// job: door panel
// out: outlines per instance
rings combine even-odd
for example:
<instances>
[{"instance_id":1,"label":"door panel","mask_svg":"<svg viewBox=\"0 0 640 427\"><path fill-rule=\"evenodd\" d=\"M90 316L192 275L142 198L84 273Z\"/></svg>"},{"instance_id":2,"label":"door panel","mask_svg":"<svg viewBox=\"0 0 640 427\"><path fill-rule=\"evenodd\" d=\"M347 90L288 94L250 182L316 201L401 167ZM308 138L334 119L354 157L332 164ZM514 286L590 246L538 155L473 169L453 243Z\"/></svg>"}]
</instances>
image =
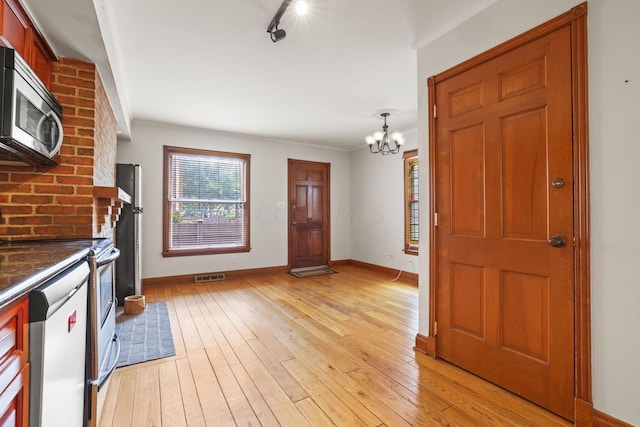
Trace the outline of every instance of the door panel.
<instances>
[{"instance_id":1,"label":"door panel","mask_svg":"<svg viewBox=\"0 0 640 427\"><path fill-rule=\"evenodd\" d=\"M569 29L566 27L435 84L435 98L438 114L435 124L435 203L438 214L435 249L437 260L436 287L437 355L504 387L569 419L573 419L574 375L574 311L573 206L571 60ZM553 247L547 242L555 234L564 236L568 243L563 247ZM562 178L566 184L561 189L550 185L554 178Z\"/></svg>"},{"instance_id":2,"label":"door panel","mask_svg":"<svg viewBox=\"0 0 640 427\"><path fill-rule=\"evenodd\" d=\"M289 221L289 268L292 269L324 265L328 265L329 257L329 164L293 160L289 159L289 204L290 208Z\"/></svg>"}]
</instances>

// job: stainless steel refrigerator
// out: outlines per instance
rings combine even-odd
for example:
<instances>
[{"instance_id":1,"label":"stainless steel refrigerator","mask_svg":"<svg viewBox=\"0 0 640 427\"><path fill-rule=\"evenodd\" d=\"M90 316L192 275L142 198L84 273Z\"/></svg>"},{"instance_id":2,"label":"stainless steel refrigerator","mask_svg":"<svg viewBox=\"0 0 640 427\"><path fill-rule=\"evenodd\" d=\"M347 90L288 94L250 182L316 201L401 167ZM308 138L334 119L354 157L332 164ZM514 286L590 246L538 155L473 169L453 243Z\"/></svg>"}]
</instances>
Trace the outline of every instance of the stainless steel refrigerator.
<instances>
[{"instance_id":1,"label":"stainless steel refrigerator","mask_svg":"<svg viewBox=\"0 0 640 427\"><path fill-rule=\"evenodd\" d=\"M131 196L131 204L124 204L116 228L116 246L120 251L120 256L116 263L116 295L119 305L123 305L125 296L141 294L141 247L143 207L142 200L142 166L135 164L116 164L116 185L122 189Z\"/></svg>"}]
</instances>

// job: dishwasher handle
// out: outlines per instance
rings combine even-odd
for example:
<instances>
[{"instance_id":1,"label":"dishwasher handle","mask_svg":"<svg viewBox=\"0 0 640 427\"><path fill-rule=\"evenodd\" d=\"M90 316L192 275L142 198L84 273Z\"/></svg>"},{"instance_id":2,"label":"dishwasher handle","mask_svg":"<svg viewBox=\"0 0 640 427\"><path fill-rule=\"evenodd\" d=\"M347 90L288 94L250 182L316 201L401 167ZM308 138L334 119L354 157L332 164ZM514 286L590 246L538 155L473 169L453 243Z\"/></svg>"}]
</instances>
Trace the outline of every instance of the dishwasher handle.
<instances>
[{"instance_id":1,"label":"dishwasher handle","mask_svg":"<svg viewBox=\"0 0 640 427\"><path fill-rule=\"evenodd\" d=\"M88 280L90 270L87 262L84 261L66 269L54 276L38 287L30 292L29 297L29 321L34 322L46 320L51 316L73 296Z\"/></svg>"}]
</instances>

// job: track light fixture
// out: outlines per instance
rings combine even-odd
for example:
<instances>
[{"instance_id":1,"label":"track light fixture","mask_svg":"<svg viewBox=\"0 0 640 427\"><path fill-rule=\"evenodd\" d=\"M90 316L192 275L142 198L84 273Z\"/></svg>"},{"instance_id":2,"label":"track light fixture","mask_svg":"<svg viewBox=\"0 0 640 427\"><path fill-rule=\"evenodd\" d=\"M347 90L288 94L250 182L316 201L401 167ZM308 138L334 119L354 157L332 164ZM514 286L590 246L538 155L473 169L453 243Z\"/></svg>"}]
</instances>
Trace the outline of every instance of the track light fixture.
<instances>
[{"instance_id":1,"label":"track light fixture","mask_svg":"<svg viewBox=\"0 0 640 427\"><path fill-rule=\"evenodd\" d=\"M280 29L278 28L281 18L293 0L283 0L283 1L279 8L275 14L267 28L267 32L270 34L271 39L274 43L280 41L286 37L286 33L284 29ZM296 12L300 15L304 15L308 10L308 6L306 2L302 0L297 0L296 8Z\"/></svg>"},{"instance_id":2,"label":"track light fixture","mask_svg":"<svg viewBox=\"0 0 640 427\"><path fill-rule=\"evenodd\" d=\"M292 0L283 0L283 1L279 8L275 14L267 28L267 32L270 33L271 39L274 43L283 39L286 37L286 32L282 29L277 29L281 18L289 6Z\"/></svg>"}]
</instances>

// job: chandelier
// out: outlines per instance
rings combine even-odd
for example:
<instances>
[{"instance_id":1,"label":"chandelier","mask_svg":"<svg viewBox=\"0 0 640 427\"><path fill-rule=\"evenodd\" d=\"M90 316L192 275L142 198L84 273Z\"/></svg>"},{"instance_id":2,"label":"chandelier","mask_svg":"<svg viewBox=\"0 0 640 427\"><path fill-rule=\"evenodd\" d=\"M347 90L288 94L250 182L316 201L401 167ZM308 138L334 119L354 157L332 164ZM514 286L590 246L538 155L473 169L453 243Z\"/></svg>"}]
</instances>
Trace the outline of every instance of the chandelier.
<instances>
[{"instance_id":1,"label":"chandelier","mask_svg":"<svg viewBox=\"0 0 640 427\"><path fill-rule=\"evenodd\" d=\"M395 154L399 152L401 146L405 140L403 135L399 132L394 132L390 134L388 131L387 118L392 114L388 112L384 112L379 115L384 119L384 124L381 131L376 131L367 136L365 139L369 147L371 153L375 154L379 153L383 155L391 154Z\"/></svg>"}]
</instances>

